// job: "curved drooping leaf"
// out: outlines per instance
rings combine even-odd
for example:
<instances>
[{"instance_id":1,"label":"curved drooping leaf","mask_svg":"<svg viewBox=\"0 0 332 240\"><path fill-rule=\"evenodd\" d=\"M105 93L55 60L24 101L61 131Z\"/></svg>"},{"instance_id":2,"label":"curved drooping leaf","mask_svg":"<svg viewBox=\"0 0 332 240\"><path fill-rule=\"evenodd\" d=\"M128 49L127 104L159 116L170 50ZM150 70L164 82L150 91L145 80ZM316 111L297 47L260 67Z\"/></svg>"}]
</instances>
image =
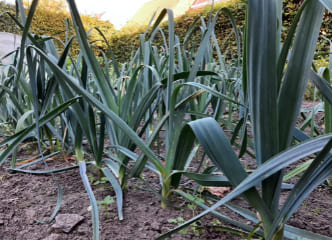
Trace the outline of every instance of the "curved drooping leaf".
<instances>
[{"instance_id":1,"label":"curved drooping leaf","mask_svg":"<svg viewBox=\"0 0 332 240\"><path fill-rule=\"evenodd\" d=\"M199 83L193 82L186 82L185 85L189 85L192 86L197 87L204 90L209 93L219 98L224 99L228 101L242 106L245 107L247 107L224 94L221 93L205 85Z\"/></svg>"},{"instance_id":2,"label":"curved drooping leaf","mask_svg":"<svg viewBox=\"0 0 332 240\"><path fill-rule=\"evenodd\" d=\"M179 80L181 79L185 79L189 77L190 73L189 71L185 72L182 72L174 74L173 79L173 81ZM220 76L216 73L211 71L197 71L197 75L196 75L197 77L204 76L215 76L219 77ZM162 84L166 84L167 82L167 78L163 79L161 81Z\"/></svg>"},{"instance_id":3,"label":"curved drooping leaf","mask_svg":"<svg viewBox=\"0 0 332 240\"><path fill-rule=\"evenodd\" d=\"M90 185L89 180L86 174L86 165L85 161L79 161L78 164L79 165L81 178L83 182L85 188L88 194L90 201L92 209L91 210L92 215L93 231L93 239L95 240L99 240L99 218L97 201L96 200Z\"/></svg>"},{"instance_id":4,"label":"curved drooping leaf","mask_svg":"<svg viewBox=\"0 0 332 240\"><path fill-rule=\"evenodd\" d=\"M331 104L332 104L332 88L330 84L324 79L317 74L316 72L312 71L310 71L309 75L310 79L315 85L317 88L322 94L327 101Z\"/></svg>"},{"instance_id":5,"label":"curved drooping leaf","mask_svg":"<svg viewBox=\"0 0 332 240\"><path fill-rule=\"evenodd\" d=\"M180 171L174 170L171 175L173 178L178 175L183 175L193 180L199 184L203 186L223 187L228 187L232 186L229 182L229 181L225 176L210 174L204 174L192 173L184 171Z\"/></svg>"},{"instance_id":6,"label":"curved drooping leaf","mask_svg":"<svg viewBox=\"0 0 332 240\"><path fill-rule=\"evenodd\" d=\"M248 175L244 169L240 161L237 157L229 141L225 135L222 129L216 121L215 119L211 118L198 119L200 120L193 121L188 124L191 128L199 142L202 146L209 157L212 161L224 174L232 185L234 187L238 186ZM256 189L254 187L257 185L254 185L250 188L245 190L249 190L244 193L250 203L259 211L262 217L266 221L271 221L272 219L271 215L265 204L260 197Z\"/></svg>"},{"instance_id":7,"label":"curved drooping leaf","mask_svg":"<svg viewBox=\"0 0 332 240\"><path fill-rule=\"evenodd\" d=\"M40 171L33 170L29 170L18 168L10 168L9 170L13 172L18 172L31 174L36 175L42 175L55 173L67 171L73 169L80 167L77 165L78 166L73 166L61 168L48 170Z\"/></svg>"},{"instance_id":8,"label":"curved drooping leaf","mask_svg":"<svg viewBox=\"0 0 332 240\"><path fill-rule=\"evenodd\" d=\"M202 146L213 162L229 179L233 186L237 186L240 182L248 176L244 169L231 146L228 139L227 139L218 123L212 118L205 118L203 119L197 120L189 123L189 125Z\"/></svg>"},{"instance_id":9,"label":"curved drooping leaf","mask_svg":"<svg viewBox=\"0 0 332 240\"><path fill-rule=\"evenodd\" d=\"M114 175L112 173L108 168L102 168L102 170L105 175L108 179L112 186L115 192L116 196L117 205L118 211L119 220L123 220L123 215L122 211L123 207L123 195L121 186Z\"/></svg>"},{"instance_id":10,"label":"curved drooping leaf","mask_svg":"<svg viewBox=\"0 0 332 240\"><path fill-rule=\"evenodd\" d=\"M274 220L270 232L270 237L277 227L285 223L298 208L302 203L303 201L317 186L319 184L332 174L332 168L331 170L332 162L332 156L330 153L332 146L332 140L329 141L318 155L312 162L308 168L292 190L282 208Z\"/></svg>"},{"instance_id":11,"label":"curved drooping leaf","mask_svg":"<svg viewBox=\"0 0 332 240\"><path fill-rule=\"evenodd\" d=\"M119 78L120 77L119 66L114 54L114 53L111 46L108 41L103 32L97 27L93 28L98 31L98 32L102 37L108 48L109 53L110 52L112 60L113 68L114 66L114 71L116 74L117 78Z\"/></svg>"}]
</instances>

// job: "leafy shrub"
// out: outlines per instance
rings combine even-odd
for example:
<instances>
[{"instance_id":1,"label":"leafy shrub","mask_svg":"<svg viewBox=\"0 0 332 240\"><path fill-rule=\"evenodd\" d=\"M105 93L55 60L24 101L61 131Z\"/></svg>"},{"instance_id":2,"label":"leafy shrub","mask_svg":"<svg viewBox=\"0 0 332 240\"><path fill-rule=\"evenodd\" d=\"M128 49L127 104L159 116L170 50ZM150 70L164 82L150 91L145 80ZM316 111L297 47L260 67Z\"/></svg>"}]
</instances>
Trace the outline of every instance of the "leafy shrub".
<instances>
[{"instance_id":1,"label":"leafy shrub","mask_svg":"<svg viewBox=\"0 0 332 240\"><path fill-rule=\"evenodd\" d=\"M119 31L115 30L113 24L107 21L102 21L98 15L92 16L82 16L82 20L87 31L93 27L97 27L104 33L106 38L111 44L117 60L122 63L128 61L133 53L139 46L139 37L145 30L147 26L142 26L128 25ZM56 37L65 42L66 30L65 19L70 18L69 13L65 11L64 0L57 0L55 1L42 1L37 10L32 24L33 32L39 35L44 35ZM228 50L229 57L236 52L236 42L233 34L230 34L232 30L232 26L225 16L220 16L215 27L215 32L222 51ZM189 26L194 22L197 17L203 17L206 21L209 17L211 7L208 6L203 9L195 10L189 10L186 14L175 19L175 32L182 43ZM245 18L245 11L244 4L239 0L218 3L214 8L213 15L220 7L226 7L230 9L240 29L243 26ZM299 7L301 1L295 0L290 1L284 1L284 7L282 37L285 38L291 23ZM332 29L329 27L332 23L332 13L326 12L322 25L321 34L330 39L332 38ZM2 16L0 23L0 31L19 33L18 29L7 16ZM98 49L105 50L107 46L96 31L92 31L90 39ZM319 53L328 50L328 45L325 40L321 39L318 45L318 54L315 59L325 58L324 56L320 57ZM0 12L9 11L14 14L16 7L0 2ZM199 28L193 36L191 42L198 42L201 37L201 33ZM164 43L161 36L156 36L155 41L156 46L160 46ZM168 26L168 22L165 22L160 26L167 36ZM73 42L73 48L72 52L78 52L78 44ZM53 3L53 6L48 6Z\"/></svg>"},{"instance_id":2,"label":"leafy shrub","mask_svg":"<svg viewBox=\"0 0 332 240\"><path fill-rule=\"evenodd\" d=\"M69 38L73 36L74 32L71 21L69 21L69 27L66 23L67 19L70 19L70 15L66 9L66 2L63 0L56 0L52 1L40 1L37 9L32 21L31 29L33 33L39 36L45 35L54 37L66 43L66 37ZM114 25L108 21L101 20L99 16L82 15L82 20L87 31L94 27L98 27L105 35L107 39L110 39L113 33L115 32ZM20 33L19 28L8 15L5 15L0 18L0 31ZM96 31L92 31L90 35L90 40L97 48L106 49L107 45L103 42L101 36ZM15 15L15 6L6 4L0 1L0 13L7 12L7 11L14 15ZM74 42L72 52L76 54L79 50L78 44ZM55 41L56 45L61 49L63 48L62 43ZM29 7L28 3L25 3L25 6Z\"/></svg>"},{"instance_id":3,"label":"leafy shrub","mask_svg":"<svg viewBox=\"0 0 332 240\"><path fill-rule=\"evenodd\" d=\"M3 15L0 19L0 31L3 32L19 33L19 30L16 24L12 21L8 15ZM15 7L14 5L6 4L6 3L1 1L0 4L0 15L4 13L5 12L10 12L11 14L15 14Z\"/></svg>"}]
</instances>

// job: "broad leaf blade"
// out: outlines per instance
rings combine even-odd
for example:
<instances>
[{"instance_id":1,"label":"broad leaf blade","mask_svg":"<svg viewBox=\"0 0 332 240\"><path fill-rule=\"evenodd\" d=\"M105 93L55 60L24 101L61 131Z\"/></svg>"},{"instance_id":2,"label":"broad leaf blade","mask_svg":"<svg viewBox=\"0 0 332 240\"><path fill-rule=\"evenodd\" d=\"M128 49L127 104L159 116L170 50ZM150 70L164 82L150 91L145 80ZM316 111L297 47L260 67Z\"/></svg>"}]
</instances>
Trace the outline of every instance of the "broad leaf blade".
<instances>
[{"instance_id":1,"label":"broad leaf blade","mask_svg":"<svg viewBox=\"0 0 332 240\"><path fill-rule=\"evenodd\" d=\"M324 7L317 1L308 0L309 1L302 15L296 34L292 50L285 74L279 97L279 116L283 116L279 118L280 144L280 150L286 149L289 145L291 141L293 129L294 129L300 109L307 83L307 79L311 66L316 47L316 45L324 12Z\"/></svg>"},{"instance_id":2,"label":"broad leaf blade","mask_svg":"<svg viewBox=\"0 0 332 240\"><path fill-rule=\"evenodd\" d=\"M207 154L215 165L220 169L229 180L233 187L237 186L248 176L242 165L240 161L237 157L230 143L222 130L217 122L212 118L205 118L190 122L189 124L195 134L196 137L204 149ZM254 188L257 184L250 186L252 187L245 190L247 190L244 194L247 198L251 205L253 205L260 213L262 217L265 221L271 221L272 217L270 213L265 204L260 197L256 189Z\"/></svg>"},{"instance_id":3,"label":"broad leaf blade","mask_svg":"<svg viewBox=\"0 0 332 240\"><path fill-rule=\"evenodd\" d=\"M276 1L265 1L263 5L261 1L249 0L248 38L247 61L247 69L249 89L249 102L255 142L256 160L259 166L279 151L278 146L278 133L277 92L276 69L277 52L276 48L277 44L277 30Z\"/></svg>"},{"instance_id":4,"label":"broad leaf blade","mask_svg":"<svg viewBox=\"0 0 332 240\"><path fill-rule=\"evenodd\" d=\"M188 125L185 125L182 129L178 140L174 157L174 161L173 163L172 170L184 170L184 168L187 162L189 154L190 154L194 143L195 137L193 133ZM180 182L181 176L181 174L177 174L177 175L172 177L172 181L171 184L176 188L177 188Z\"/></svg>"}]
</instances>

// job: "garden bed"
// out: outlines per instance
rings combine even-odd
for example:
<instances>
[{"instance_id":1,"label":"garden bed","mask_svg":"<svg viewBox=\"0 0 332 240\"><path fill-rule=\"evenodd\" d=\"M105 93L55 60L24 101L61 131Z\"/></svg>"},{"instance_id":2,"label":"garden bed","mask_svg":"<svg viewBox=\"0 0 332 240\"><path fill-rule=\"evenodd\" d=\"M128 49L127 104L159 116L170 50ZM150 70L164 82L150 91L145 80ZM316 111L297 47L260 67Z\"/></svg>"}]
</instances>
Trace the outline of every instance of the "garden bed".
<instances>
[{"instance_id":1,"label":"garden bed","mask_svg":"<svg viewBox=\"0 0 332 240\"><path fill-rule=\"evenodd\" d=\"M56 204L57 190L55 182L50 175L35 175L20 173L12 174L8 172L9 163L4 163L0 169L0 239L12 240L17 239L92 239L92 225L91 214L89 210L90 202L80 177L79 170L75 169L55 174L55 178L60 184L63 190L63 200L59 214L77 214L84 217L83 221L76 226L70 233L65 233L60 230L53 228L54 220L50 223L39 223L39 221L48 221ZM176 200L175 205L180 209L161 209L159 200L154 193L150 192L148 186L138 179L131 179L129 183L128 189L124 191L124 221L119 221L117 214L116 203L109 204L108 210L100 209L100 221L101 239L153 239L170 230L183 220L187 220L200 212L198 208L194 211L187 206L191 203L179 197ZM290 225L324 235L332 237L332 187L323 185L315 190L289 221ZM223 222L211 216L206 216L195 226L191 226L180 233L173 235L171 239L242 239L239 235L216 230L213 226L225 226ZM95 195L97 200L103 200L107 195L114 196L113 190L107 188L110 184L98 184L93 186ZM48 162L50 168L59 168L74 165L75 161L57 160ZM143 176L153 187L158 187L159 178L151 172L145 171ZM230 217L240 220L239 216L225 208L221 208L220 211ZM32 166L29 170L44 170L45 166L41 162ZM247 204L240 198L234 201L243 207ZM95 170L90 167L88 173L92 174ZM94 180L90 177L92 184Z\"/></svg>"}]
</instances>

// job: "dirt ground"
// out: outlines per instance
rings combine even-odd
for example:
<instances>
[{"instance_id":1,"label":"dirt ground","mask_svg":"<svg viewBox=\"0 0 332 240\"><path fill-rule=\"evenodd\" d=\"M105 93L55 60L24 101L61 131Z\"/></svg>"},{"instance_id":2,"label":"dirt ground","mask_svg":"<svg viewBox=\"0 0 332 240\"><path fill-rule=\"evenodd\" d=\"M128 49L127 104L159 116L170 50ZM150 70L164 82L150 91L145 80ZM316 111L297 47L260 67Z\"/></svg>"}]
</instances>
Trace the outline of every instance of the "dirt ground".
<instances>
[{"instance_id":1,"label":"dirt ground","mask_svg":"<svg viewBox=\"0 0 332 240\"><path fill-rule=\"evenodd\" d=\"M53 239L52 236L58 236L54 239L92 239L92 227L91 212L88 210L90 205L89 199L81 180L78 169L57 173L55 178L61 185L63 189L63 201L59 214L63 213L78 214L85 218L83 222L76 227L68 234L54 230L52 227L54 221L49 224L40 224L39 221L47 221L49 218L56 204L57 193L55 184L51 176L43 176L19 173L11 174L5 169L10 165L5 164L0 169L0 239L8 240L35 239ZM185 205L179 210L167 208L168 209L162 209L158 198L151 192L147 191L147 187L143 185L141 181L137 180L131 180L128 189L124 194L124 220L118 221L116 205L114 202L108 211L100 210L101 228L100 226L101 239L153 239L175 227L176 223L169 222L180 217L187 219L193 217L193 212ZM187 234L178 234L174 235L174 239L234 239L231 234L225 234L208 230L200 232L200 237L196 236L198 232L189 229ZM94 187L94 192L97 200L102 200L108 195L115 194L109 189L99 189L103 186L109 186L106 184L101 184ZM64 167L70 163L63 161L61 162L49 163L52 168ZM159 182L158 178L153 175L149 176L150 182ZM212 225L213 218L207 217L202 221ZM42 164L38 164L34 169L43 168Z\"/></svg>"}]
</instances>

